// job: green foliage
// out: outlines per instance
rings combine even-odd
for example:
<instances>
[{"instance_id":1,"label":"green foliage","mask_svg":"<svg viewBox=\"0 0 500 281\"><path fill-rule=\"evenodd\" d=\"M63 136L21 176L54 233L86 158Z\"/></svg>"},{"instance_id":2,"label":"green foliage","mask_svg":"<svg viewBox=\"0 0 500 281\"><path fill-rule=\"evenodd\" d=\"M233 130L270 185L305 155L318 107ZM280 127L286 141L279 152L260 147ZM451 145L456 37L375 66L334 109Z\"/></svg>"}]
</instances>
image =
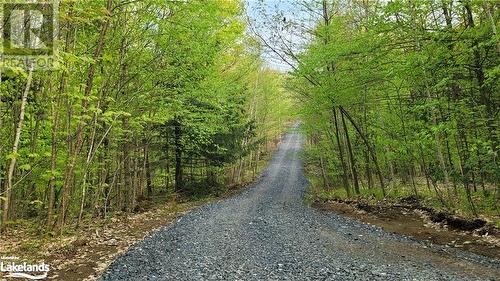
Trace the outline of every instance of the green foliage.
<instances>
[{"instance_id":1,"label":"green foliage","mask_svg":"<svg viewBox=\"0 0 500 281\"><path fill-rule=\"evenodd\" d=\"M27 74L14 69L1 74L0 99L0 170L7 171L12 160L16 160L13 176L8 219L35 218L50 222L49 229L68 220L100 216L108 217L109 213L123 211L132 212L145 197L170 196L175 192L206 194L243 182L241 175L259 165L260 155L268 152L268 144L282 132L292 106L289 98L282 88L283 74L265 68L255 39L247 35L242 1L106 1L62 1L60 8L59 52L57 59L62 67L50 72L35 72L25 108L25 120L21 125L20 146L16 151L12 146L15 136L15 127L19 125L20 96L25 85ZM183 176L184 188L173 189L177 185L176 168ZM3 171L0 175L0 190L4 193L7 180ZM175 131L176 125L181 129L179 135Z\"/></svg>"},{"instance_id":2,"label":"green foliage","mask_svg":"<svg viewBox=\"0 0 500 281\"><path fill-rule=\"evenodd\" d=\"M434 198L441 205L443 200L454 206L466 206L469 213L476 214L480 211L498 216L498 204L500 199L498 155L500 139L498 110L500 103L498 76L498 66L500 62L498 36L492 23L497 25L500 14L497 5L480 1L407 1L403 0L384 3L353 3L348 7L331 6L327 1L318 13L324 13L315 26L313 39L298 56L298 66L291 81L302 104L303 127L310 139L306 160L318 170L313 176L323 178L320 184L327 188L345 186L352 189L356 182L355 175L356 169L362 196L365 192L379 198L382 194L374 194L378 184L378 169L369 153L370 146L380 169L380 176L386 183L386 196L400 196L400 189ZM343 129L342 121L333 121L333 109L341 117L351 117L353 122L347 122L348 129ZM353 158L348 154L350 142L353 152ZM348 179L347 186L344 182L344 176Z\"/></svg>"}]
</instances>

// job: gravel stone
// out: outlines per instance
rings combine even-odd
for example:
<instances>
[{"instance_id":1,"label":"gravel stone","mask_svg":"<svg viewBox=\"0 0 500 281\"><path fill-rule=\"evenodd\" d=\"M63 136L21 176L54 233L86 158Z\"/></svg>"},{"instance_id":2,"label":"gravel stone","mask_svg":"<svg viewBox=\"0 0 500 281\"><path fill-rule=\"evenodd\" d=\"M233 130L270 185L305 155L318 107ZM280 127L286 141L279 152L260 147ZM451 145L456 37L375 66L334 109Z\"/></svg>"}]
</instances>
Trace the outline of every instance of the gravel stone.
<instances>
[{"instance_id":1,"label":"gravel stone","mask_svg":"<svg viewBox=\"0 0 500 281\"><path fill-rule=\"evenodd\" d=\"M244 192L232 198L203 206L185 215L175 223L164 227L134 246L113 262L99 280L103 281L124 280L329 280L500 280L500 261L451 248L427 244L405 236L385 232L381 229L337 214L319 211L304 205L303 197L308 181L304 178L300 154L303 140L296 128L285 136L282 143L261 178Z\"/></svg>"}]
</instances>

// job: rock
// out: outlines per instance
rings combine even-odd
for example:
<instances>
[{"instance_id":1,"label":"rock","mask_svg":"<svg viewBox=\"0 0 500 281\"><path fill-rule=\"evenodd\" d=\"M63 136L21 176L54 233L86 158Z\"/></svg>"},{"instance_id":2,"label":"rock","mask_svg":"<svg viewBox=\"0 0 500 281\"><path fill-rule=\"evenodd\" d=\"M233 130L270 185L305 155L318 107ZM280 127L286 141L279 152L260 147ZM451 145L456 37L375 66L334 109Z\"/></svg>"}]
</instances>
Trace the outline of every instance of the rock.
<instances>
[{"instance_id":1,"label":"rock","mask_svg":"<svg viewBox=\"0 0 500 281\"><path fill-rule=\"evenodd\" d=\"M335 214L317 211L304 205L303 198L308 182L303 176L299 154L301 139L300 135L292 132L285 137L282 147L271 161L270 165L264 176L244 192L232 198L203 206L185 215L174 224L161 229L137 244L114 262L101 277L99 281L144 280L164 281L169 280L299 280L419 280L486 280L473 275L471 268L482 268L485 276L495 277L497 272L494 261L475 255L468 255L457 250L448 249L447 256L450 267L434 262L443 256L434 245L426 246L404 236L387 233L381 229L368 226L352 219ZM467 267L451 267L455 262L459 264L464 262L467 257ZM354 243L352 239L359 239L364 241Z\"/></svg>"}]
</instances>

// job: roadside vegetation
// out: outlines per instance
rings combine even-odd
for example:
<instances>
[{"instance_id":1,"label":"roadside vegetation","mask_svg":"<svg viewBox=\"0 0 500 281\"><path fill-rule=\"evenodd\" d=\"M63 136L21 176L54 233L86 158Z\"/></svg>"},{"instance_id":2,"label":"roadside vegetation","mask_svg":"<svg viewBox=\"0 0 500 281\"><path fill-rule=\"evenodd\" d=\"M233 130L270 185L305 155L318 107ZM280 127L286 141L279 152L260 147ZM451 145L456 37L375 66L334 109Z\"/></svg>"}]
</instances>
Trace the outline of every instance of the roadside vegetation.
<instances>
[{"instance_id":1,"label":"roadside vegetation","mask_svg":"<svg viewBox=\"0 0 500 281\"><path fill-rule=\"evenodd\" d=\"M260 56L262 48L257 40L247 34L242 1L107 1L62 1L59 10L59 51L56 58L60 67L50 71L31 71L15 68L3 69L0 87L0 227L3 236L25 229L37 235L55 236L76 231L98 222L106 222L117 213L124 215L139 212L154 203L222 195L229 189L247 182L259 174L262 163L277 144L293 105L282 87L282 74L266 68Z\"/></svg>"},{"instance_id":2,"label":"roadside vegetation","mask_svg":"<svg viewBox=\"0 0 500 281\"><path fill-rule=\"evenodd\" d=\"M186 210L207 200L222 196L257 177L295 112L300 109L301 127L306 137L304 158L311 185L310 200L352 199L373 202L396 202L406 200L447 212L500 223L500 171L498 155L500 148L500 78L499 4L493 1L414 0L374 1L290 0L286 7L296 7L304 11L305 17L278 14L253 22L246 18L244 1L89 0L85 1L62 1L59 9L58 68L48 71L34 71L1 65L0 106L0 253L9 253L6 245L16 237L29 237L15 248L32 252L61 237L84 235L85 231L105 228L113 219L153 209L164 203L184 202ZM291 70L286 74L268 68L262 57L265 50L274 54ZM267 12L263 1L256 1L255 11Z\"/></svg>"},{"instance_id":3,"label":"roadside vegetation","mask_svg":"<svg viewBox=\"0 0 500 281\"><path fill-rule=\"evenodd\" d=\"M305 160L312 187L312 196L319 200L335 198L366 198L373 201L394 201L411 196L425 205L471 217L484 216L498 223L500 218L499 159L500 121L499 110L500 98L499 77L500 49L498 30L499 10L495 1L391 1L378 3L370 1L324 1L310 3L307 10L318 15L310 32L311 39L304 49L289 57L295 64L290 88L295 89L302 105L303 128L307 135Z\"/></svg>"}]
</instances>

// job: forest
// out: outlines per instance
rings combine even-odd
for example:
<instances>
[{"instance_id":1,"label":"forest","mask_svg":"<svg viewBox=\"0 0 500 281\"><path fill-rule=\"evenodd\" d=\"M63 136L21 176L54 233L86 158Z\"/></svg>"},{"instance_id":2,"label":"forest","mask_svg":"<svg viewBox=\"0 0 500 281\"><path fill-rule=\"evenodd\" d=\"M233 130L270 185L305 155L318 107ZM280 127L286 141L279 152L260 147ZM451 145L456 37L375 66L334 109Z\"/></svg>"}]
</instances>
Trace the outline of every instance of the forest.
<instances>
[{"instance_id":1,"label":"forest","mask_svg":"<svg viewBox=\"0 0 500 281\"><path fill-rule=\"evenodd\" d=\"M500 16L498 3L494 1L390 1L383 3L372 1L319 1L303 5L309 13L316 13L318 20L311 26L299 21L283 23L286 28L298 30L311 38L303 50L297 51L285 40L280 40L274 51L284 57L293 68L289 88L296 92L301 104L303 125L308 137L306 157L316 196L323 198L365 197L374 199L411 197L425 200L430 205L472 216L487 215L498 218L500 193L499 187L500 93L499 83L500 43L497 29Z\"/></svg>"},{"instance_id":2,"label":"forest","mask_svg":"<svg viewBox=\"0 0 500 281\"><path fill-rule=\"evenodd\" d=\"M0 279L16 278L66 280L494 280L500 276L500 35L500 2L483 0L17 0L0 2L0 256Z\"/></svg>"},{"instance_id":3,"label":"forest","mask_svg":"<svg viewBox=\"0 0 500 281\"><path fill-rule=\"evenodd\" d=\"M28 219L45 231L63 231L66 224L77 225L83 221L111 216L115 213L135 213L146 200L169 200L180 194L191 196L218 194L245 181L246 174L259 175L258 164L266 159L286 128L285 122L300 117L307 141L304 157L313 193L320 198L364 197L377 199L413 196L428 201L431 205L475 216L482 214L498 216L500 168L498 162L500 131L499 103L500 47L497 25L500 14L497 3L485 1L325 1L291 1L311 16L304 20L273 15L272 40L267 41L245 14L245 3L238 1L62 1L58 7L57 67L46 72L3 65L0 89L0 174L1 230ZM287 72L271 68L262 57L266 50L281 58L291 69ZM279 34L286 31L296 34L288 41ZM297 48L293 47L297 37L308 39Z\"/></svg>"},{"instance_id":4,"label":"forest","mask_svg":"<svg viewBox=\"0 0 500 281\"><path fill-rule=\"evenodd\" d=\"M256 39L246 33L243 6L239 1L107 1L60 1L58 9L57 67L49 70L24 69L3 64L0 89L0 172L1 229L6 230L27 221L43 232L54 233L97 218L106 218L114 214L136 212L144 200L170 200L178 194L189 196L220 193L249 179L249 173L258 173L258 163L266 158L280 134L292 103L281 86L283 75L265 66L260 56L262 47Z\"/></svg>"}]
</instances>

